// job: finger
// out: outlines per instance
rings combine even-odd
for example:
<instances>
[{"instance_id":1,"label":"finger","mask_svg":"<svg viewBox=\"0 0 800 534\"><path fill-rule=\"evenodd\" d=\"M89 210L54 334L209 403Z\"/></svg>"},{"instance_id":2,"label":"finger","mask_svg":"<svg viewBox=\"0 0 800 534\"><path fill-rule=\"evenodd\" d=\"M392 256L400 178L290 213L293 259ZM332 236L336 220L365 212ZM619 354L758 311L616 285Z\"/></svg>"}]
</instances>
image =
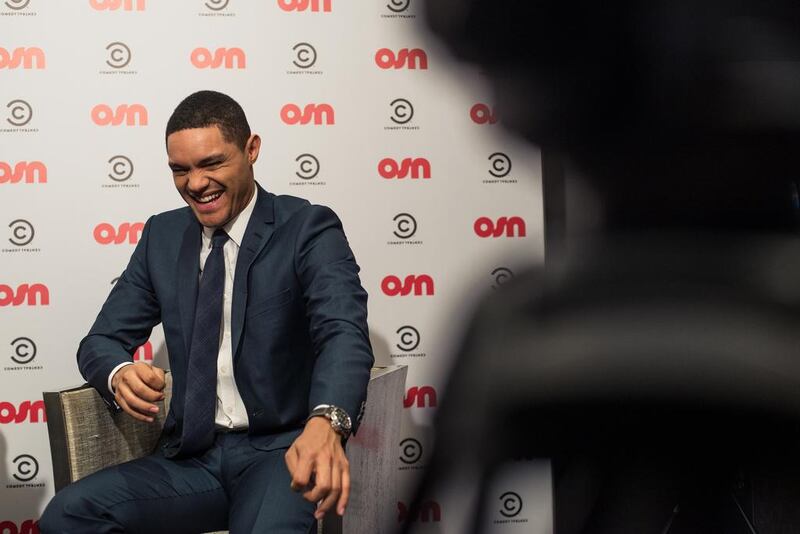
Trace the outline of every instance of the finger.
<instances>
[{"instance_id":1,"label":"finger","mask_svg":"<svg viewBox=\"0 0 800 534\"><path fill-rule=\"evenodd\" d=\"M163 399L163 394L159 391L153 389L143 381L141 376L137 373L127 373L123 378L121 382L127 385L131 391L133 391L138 398L153 402Z\"/></svg>"},{"instance_id":2,"label":"finger","mask_svg":"<svg viewBox=\"0 0 800 534\"><path fill-rule=\"evenodd\" d=\"M291 487L294 491L300 491L305 489L309 484L312 471L312 467L310 459L301 455L298 450L298 457L292 480Z\"/></svg>"},{"instance_id":3,"label":"finger","mask_svg":"<svg viewBox=\"0 0 800 534\"><path fill-rule=\"evenodd\" d=\"M294 475L297 468L298 458L297 452L294 447L290 447L284 456L284 458L290 477L294 478Z\"/></svg>"},{"instance_id":4,"label":"finger","mask_svg":"<svg viewBox=\"0 0 800 534\"><path fill-rule=\"evenodd\" d=\"M341 470L335 465L331 471L331 481L330 490L327 496L322 501L315 512L315 516L318 520L325 515L329 511L330 511L337 502L341 493Z\"/></svg>"},{"instance_id":5,"label":"finger","mask_svg":"<svg viewBox=\"0 0 800 534\"><path fill-rule=\"evenodd\" d=\"M153 414L158 412L158 408L157 406L139 398L130 388L127 383L123 382L118 386L118 393L125 401L128 406L132 409L150 418Z\"/></svg>"},{"instance_id":6,"label":"finger","mask_svg":"<svg viewBox=\"0 0 800 534\"><path fill-rule=\"evenodd\" d=\"M165 375L164 370L157 367L149 366L148 372L143 380L148 386L157 391L161 392L165 387Z\"/></svg>"},{"instance_id":7,"label":"finger","mask_svg":"<svg viewBox=\"0 0 800 534\"><path fill-rule=\"evenodd\" d=\"M309 501L316 503L325 498L329 493L331 489L331 480L332 482L331 471L332 465L329 457L325 456L320 456L317 460L314 471L315 479L313 487L304 494L304 498Z\"/></svg>"},{"instance_id":8,"label":"finger","mask_svg":"<svg viewBox=\"0 0 800 534\"><path fill-rule=\"evenodd\" d=\"M129 415L135 419L140 421L147 422L151 422L154 420L152 418L139 413L130 407L122 396L118 394L114 397L118 405Z\"/></svg>"},{"instance_id":9,"label":"finger","mask_svg":"<svg viewBox=\"0 0 800 534\"><path fill-rule=\"evenodd\" d=\"M345 459L342 465L341 476L341 492L337 506L337 512L340 516L344 514L349 500L351 484L349 469L349 462Z\"/></svg>"}]
</instances>

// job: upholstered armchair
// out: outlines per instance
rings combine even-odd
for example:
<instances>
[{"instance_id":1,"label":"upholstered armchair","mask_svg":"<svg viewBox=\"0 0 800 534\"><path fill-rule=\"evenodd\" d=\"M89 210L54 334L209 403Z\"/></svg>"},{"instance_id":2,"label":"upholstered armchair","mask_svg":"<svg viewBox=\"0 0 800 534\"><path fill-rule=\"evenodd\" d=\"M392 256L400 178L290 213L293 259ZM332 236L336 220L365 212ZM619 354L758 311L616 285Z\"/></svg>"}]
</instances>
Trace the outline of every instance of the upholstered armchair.
<instances>
[{"instance_id":1,"label":"upholstered armchair","mask_svg":"<svg viewBox=\"0 0 800 534\"><path fill-rule=\"evenodd\" d=\"M349 440L346 451L351 468L352 487L348 510L343 519L331 513L318 524L318 533L376 534L392 531L396 523L397 497L396 493L397 447L399 442L403 398L407 368L403 365L372 368L365 411L358 433ZM106 467L146 455L155 447L171 397L171 377L167 372L166 397L155 424L140 423L124 413L112 414L94 389L87 385L76 388L44 393L56 492L70 483Z\"/></svg>"}]
</instances>

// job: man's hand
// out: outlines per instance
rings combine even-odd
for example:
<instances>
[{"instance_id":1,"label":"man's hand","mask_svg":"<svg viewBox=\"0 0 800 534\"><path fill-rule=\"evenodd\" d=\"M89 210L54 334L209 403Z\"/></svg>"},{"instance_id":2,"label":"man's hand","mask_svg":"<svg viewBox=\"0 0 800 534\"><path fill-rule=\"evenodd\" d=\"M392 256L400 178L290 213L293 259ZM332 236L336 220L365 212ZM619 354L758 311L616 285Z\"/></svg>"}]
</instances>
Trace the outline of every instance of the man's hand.
<instances>
[{"instance_id":1,"label":"man's hand","mask_svg":"<svg viewBox=\"0 0 800 534\"><path fill-rule=\"evenodd\" d=\"M333 430L329 421L323 417L313 417L307 422L304 430L287 451L285 458L289 472L292 477L291 488L295 491L302 491L305 499L319 504L315 513L315 518L320 520L336 503L336 510L339 515L343 515L348 501L350 490L349 464L341 443L341 436Z\"/></svg>"},{"instance_id":2,"label":"man's hand","mask_svg":"<svg viewBox=\"0 0 800 534\"><path fill-rule=\"evenodd\" d=\"M153 403L164 399L163 390L165 386L165 374L163 369L140 362L122 367L113 375L112 384L115 394L115 400L123 410L131 416L140 421L154 422L153 414L157 413L160 409Z\"/></svg>"}]
</instances>

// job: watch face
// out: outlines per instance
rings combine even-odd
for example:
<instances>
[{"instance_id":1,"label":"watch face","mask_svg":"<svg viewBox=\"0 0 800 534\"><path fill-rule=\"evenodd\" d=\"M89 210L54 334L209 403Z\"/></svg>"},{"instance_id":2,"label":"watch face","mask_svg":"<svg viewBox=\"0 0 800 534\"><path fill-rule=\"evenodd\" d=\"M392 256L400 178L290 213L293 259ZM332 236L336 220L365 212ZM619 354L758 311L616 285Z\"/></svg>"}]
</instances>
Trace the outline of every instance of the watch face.
<instances>
[{"instance_id":1,"label":"watch face","mask_svg":"<svg viewBox=\"0 0 800 534\"><path fill-rule=\"evenodd\" d=\"M342 409L338 408L334 408L331 412L331 420L335 427L337 427L345 431L345 432L349 432L351 428L351 422L348 416Z\"/></svg>"}]
</instances>

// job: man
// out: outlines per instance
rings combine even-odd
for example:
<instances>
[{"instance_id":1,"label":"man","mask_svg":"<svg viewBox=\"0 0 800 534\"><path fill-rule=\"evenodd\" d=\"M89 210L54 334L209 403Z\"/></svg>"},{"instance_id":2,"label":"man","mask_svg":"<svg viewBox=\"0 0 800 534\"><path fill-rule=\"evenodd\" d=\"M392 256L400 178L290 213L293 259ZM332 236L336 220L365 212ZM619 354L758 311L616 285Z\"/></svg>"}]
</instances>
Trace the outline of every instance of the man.
<instances>
[{"instance_id":1,"label":"man","mask_svg":"<svg viewBox=\"0 0 800 534\"><path fill-rule=\"evenodd\" d=\"M152 327L162 321L173 380L173 396L157 451L147 457L103 470L64 489L54 497L40 520L41 532L204 532L228 528L233 533L266 532L307 533L315 520L331 510L343 515L349 495L349 470L342 446L363 406L373 358L366 325L366 295L339 220L331 210L297 198L268 194L254 180L253 168L262 140L251 132L243 111L233 99L218 92L202 91L183 99L168 121L165 141L176 188L189 206L150 217L135 252L77 353L80 371L110 405L141 421L152 421L165 384L163 370L131 361L131 353L149 337Z\"/></svg>"}]
</instances>

